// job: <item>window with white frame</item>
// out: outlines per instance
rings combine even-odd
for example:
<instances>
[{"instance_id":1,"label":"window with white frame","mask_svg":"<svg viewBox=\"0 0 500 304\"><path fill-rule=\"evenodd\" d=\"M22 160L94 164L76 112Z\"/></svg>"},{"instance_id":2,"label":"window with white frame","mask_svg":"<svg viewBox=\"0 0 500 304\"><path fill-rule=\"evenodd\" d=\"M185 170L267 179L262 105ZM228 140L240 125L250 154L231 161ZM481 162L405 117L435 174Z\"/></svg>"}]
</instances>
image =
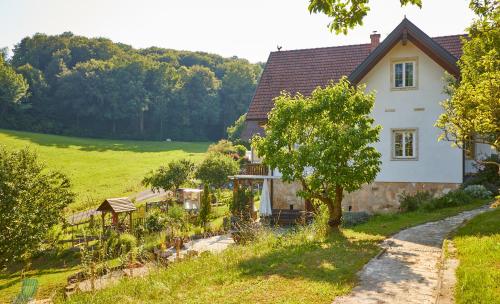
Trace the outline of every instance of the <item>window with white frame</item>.
<instances>
[{"instance_id":1,"label":"window with white frame","mask_svg":"<svg viewBox=\"0 0 500 304\"><path fill-rule=\"evenodd\" d=\"M393 77L392 82L392 87L397 89L402 88L416 88L416 60L409 60L407 61L397 61L392 63L392 73Z\"/></svg>"},{"instance_id":2,"label":"window with white frame","mask_svg":"<svg viewBox=\"0 0 500 304\"><path fill-rule=\"evenodd\" d=\"M392 130L392 155L393 159L417 159L417 129L399 129L397 130Z\"/></svg>"}]
</instances>

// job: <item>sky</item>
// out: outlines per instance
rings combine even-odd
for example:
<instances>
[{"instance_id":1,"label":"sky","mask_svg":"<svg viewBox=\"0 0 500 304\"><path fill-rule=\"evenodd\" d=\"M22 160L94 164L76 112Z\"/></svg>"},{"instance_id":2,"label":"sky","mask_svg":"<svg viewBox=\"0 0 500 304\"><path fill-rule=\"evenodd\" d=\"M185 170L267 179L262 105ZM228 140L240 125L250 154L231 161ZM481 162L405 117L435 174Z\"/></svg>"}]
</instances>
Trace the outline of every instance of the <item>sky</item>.
<instances>
[{"instance_id":1,"label":"sky","mask_svg":"<svg viewBox=\"0 0 500 304\"><path fill-rule=\"evenodd\" d=\"M450 35L463 33L474 17L468 6L468 0L423 0L423 8L408 6L401 8L398 0L370 0L371 11L364 20L364 24L349 32L347 36L330 33L327 27L330 19L323 15L309 13L307 9L309 0L100 0L0 0L0 47L8 47L12 49L23 37L30 36L38 32L49 34L59 34L66 31L89 37L104 37L140 48L155 46L182 50L201 51L219 54L225 57L236 56L255 62L266 61L270 51L275 51L278 44L284 50L332 46L363 43L368 43L370 33L376 30L385 38L405 16L430 36Z\"/></svg>"}]
</instances>

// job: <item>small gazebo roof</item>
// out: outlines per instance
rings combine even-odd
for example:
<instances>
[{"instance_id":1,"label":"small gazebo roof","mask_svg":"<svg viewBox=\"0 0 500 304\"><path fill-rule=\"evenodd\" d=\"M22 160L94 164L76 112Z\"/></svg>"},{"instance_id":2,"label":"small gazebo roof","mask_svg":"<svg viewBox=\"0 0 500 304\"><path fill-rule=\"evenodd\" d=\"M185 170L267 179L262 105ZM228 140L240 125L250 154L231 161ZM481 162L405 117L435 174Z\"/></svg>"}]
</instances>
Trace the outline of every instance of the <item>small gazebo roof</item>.
<instances>
[{"instance_id":1,"label":"small gazebo roof","mask_svg":"<svg viewBox=\"0 0 500 304\"><path fill-rule=\"evenodd\" d=\"M105 200L95 211L108 212L121 213L134 211L137 209L134 205L128 198L124 197L125 198L110 198Z\"/></svg>"}]
</instances>

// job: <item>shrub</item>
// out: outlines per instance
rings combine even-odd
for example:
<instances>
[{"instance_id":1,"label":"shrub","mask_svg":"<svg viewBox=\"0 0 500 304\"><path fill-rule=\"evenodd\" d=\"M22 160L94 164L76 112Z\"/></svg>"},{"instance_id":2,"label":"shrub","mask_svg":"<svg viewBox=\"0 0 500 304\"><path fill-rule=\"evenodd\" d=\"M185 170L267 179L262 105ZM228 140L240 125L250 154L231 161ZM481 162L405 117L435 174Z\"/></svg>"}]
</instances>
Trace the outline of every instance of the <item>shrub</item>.
<instances>
[{"instance_id":1,"label":"shrub","mask_svg":"<svg viewBox=\"0 0 500 304\"><path fill-rule=\"evenodd\" d=\"M493 194L491 191L487 190L485 186L481 185L470 185L466 187L465 186L464 192L474 198L483 199L489 198L493 196Z\"/></svg>"},{"instance_id":2,"label":"shrub","mask_svg":"<svg viewBox=\"0 0 500 304\"><path fill-rule=\"evenodd\" d=\"M422 204L422 209L428 211L445 208L451 207L455 207L460 205L464 205L468 204L472 202L472 197L462 190L455 190L448 193L438 198L431 199L431 200Z\"/></svg>"},{"instance_id":3,"label":"shrub","mask_svg":"<svg viewBox=\"0 0 500 304\"><path fill-rule=\"evenodd\" d=\"M368 221L371 216L370 214L364 211L360 212L349 212L343 213L342 220L342 225L346 227L353 226L363 223L367 221Z\"/></svg>"},{"instance_id":4,"label":"shrub","mask_svg":"<svg viewBox=\"0 0 500 304\"><path fill-rule=\"evenodd\" d=\"M407 212L410 211L415 211L420 208L423 204L431 200L432 199L432 195L430 192L426 191L418 191L414 194L409 194L405 192L404 192L399 196L400 206L401 211Z\"/></svg>"},{"instance_id":5,"label":"shrub","mask_svg":"<svg viewBox=\"0 0 500 304\"><path fill-rule=\"evenodd\" d=\"M115 248L115 252L123 254L129 253L137 247L137 240L135 236L131 234L127 233L124 233L119 236L117 244L117 247Z\"/></svg>"},{"instance_id":6,"label":"shrub","mask_svg":"<svg viewBox=\"0 0 500 304\"><path fill-rule=\"evenodd\" d=\"M471 185L482 185L486 187L491 193L495 195L499 194L500 182L500 177L498 173L498 167L493 164L487 164L483 166L475 166L479 169L477 173L467 178L463 185L463 189ZM485 159L485 161L500 163L500 156L496 155L492 155Z\"/></svg>"},{"instance_id":7,"label":"shrub","mask_svg":"<svg viewBox=\"0 0 500 304\"><path fill-rule=\"evenodd\" d=\"M200 223L204 228L208 222L211 211L211 199L212 195L210 193L209 188L207 184L205 184L204 187L201 198L201 204L198 219Z\"/></svg>"},{"instance_id":8,"label":"shrub","mask_svg":"<svg viewBox=\"0 0 500 304\"><path fill-rule=\"evenodd\" d=\"M161 213L157 211L150 213L146 218L145 223L145 227L150 233L153 232L159 232L164 229L165 225L165 220Z\"/></svg>"},{"instance_id":9,"label":"shrub","mask_svg":"<svg viewBox=\"0 0 500 304\"><path fill-rule=\"evenodd\" d=\"M245 156L247 150L245 146L241 145L235 145L234 147L235 151L238 155L240 158Z\"/></svg>"}]
</instances>

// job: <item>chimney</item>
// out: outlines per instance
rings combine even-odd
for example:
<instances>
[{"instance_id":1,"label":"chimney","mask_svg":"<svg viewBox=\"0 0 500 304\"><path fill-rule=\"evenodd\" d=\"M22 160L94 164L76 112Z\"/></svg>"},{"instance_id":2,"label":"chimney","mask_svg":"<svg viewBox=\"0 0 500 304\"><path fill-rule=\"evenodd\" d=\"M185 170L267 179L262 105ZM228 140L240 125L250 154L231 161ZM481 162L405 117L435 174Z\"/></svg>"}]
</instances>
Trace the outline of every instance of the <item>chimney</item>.
<instances>
[{"instance_id":1,"label":"chimney","mask_svg":"<svg viewBox=\"0 0 500 304\"><path fill-rule=\"evenodd\" d=\"M379 45L380 41L380 34L377 33L377 31L372 31L374 32L370 35L371 43L370 52L371 52Z\"/></svg>"}]
</instances>

